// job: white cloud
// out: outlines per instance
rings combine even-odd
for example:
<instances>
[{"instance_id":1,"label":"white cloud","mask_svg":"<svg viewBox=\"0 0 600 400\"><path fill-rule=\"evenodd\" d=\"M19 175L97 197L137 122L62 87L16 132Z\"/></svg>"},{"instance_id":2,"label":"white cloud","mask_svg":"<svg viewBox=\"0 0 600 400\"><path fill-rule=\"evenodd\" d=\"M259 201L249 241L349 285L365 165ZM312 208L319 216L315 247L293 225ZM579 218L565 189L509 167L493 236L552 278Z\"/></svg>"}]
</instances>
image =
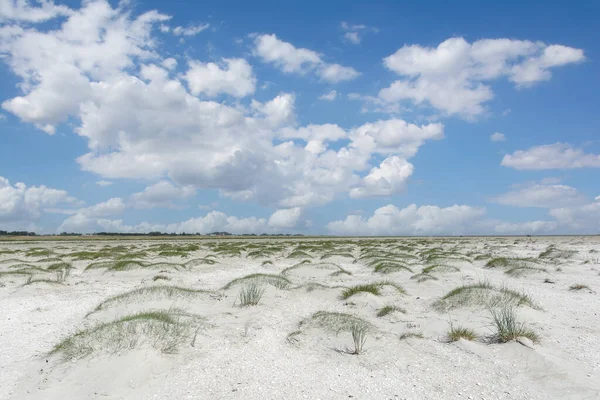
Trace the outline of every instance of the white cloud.
<instances>
[{"instance_id":1,"label":"white cloud","mask_svg":"<svg viewBox=\"0 0 600 400\"><path fill-rule=\"evenodd\" d=\"M193 196L196 191L191 187L178 187L167 181L162 181L147 187L146 187L144 191L131 195L131 202L134 208L174 207L174 201L181 200Z\"/></svg>"},{"instance_id":2,"label":"white cloud","mask_svg":"<svg viewBox=\"0 0 600 400\"><path fill-rule=\"evenodd\" d=\"M409 100L416 104L427 104L448 115L458 115L464 118L471 119L485 112L485 103L493 98L493 92L486 83L506 76L518 86L529 86L534 83L550 79L551 75L550 69L556 67L583 61L585 58L582 50L558 45L548 45L538 42L504 39L483 39L470 43L460 37L448 39L434 48L416 45L406 45L384 59L384 66L403 77L380 91L379 96L382 100L392 103L404 100Z\"/></svg>"},{"instance_id":3,"label":"white cloud","mask_svg":"<svg viewBox=\"0 0 600 400\"><path fill-rule=\"evenodd\" d=\"M314 51L303 48L296 48L293 44L279 40L275 34L270 35L264 34L255 37L255 46L254 53L261 58L263 62L272 63L286 73L305 74L311 72L315 73L321 80L332 83L336 83L341 81L354 79L361 74L353 68L344 66L337 64L330 64L323 61L320 54Z\"/></svg>"},{"instance_id":4,"label":"white cloud","mask_svg":"<svg viewBox=\"0 0 600 400\"><path fill-rule=\"evenodd\" d=\"M494 202L501 204L522 207L555 208L580 204L586 203L587 197L580 193L574 188L569 186L556 184L532 183L518 186L513 190L491 199Z\"/></svg>"},{"instance_id":5,"label":"white cloud","mask_svg":"<svg viewBox=\"0 0 600 400\"><path fill-rule=\"evenodd\" d=\"M68 195L66 191L45 187L47 186L28 186L24 183L19 182L13 185L5 178L0 176L0 222L4 223L13 222L24 225L29 224L33 221L39 219L47 208L59 206L71 206L78 205L80 202L76 199Z\"/></svg>"},{"instance_id":6,"label":"white cloud","mask_svg":"<svg viewBox=\"0 0 600 400\"><path fill-rule=\"evenodd\" d=\"M285 209L281 209L274 212L270 217L268 221L269 227L276 228L292 228L296 226L301 215L302 210L296 206L295 208Z\"/></svg>"},{"instance_id":7,"label":"white cloud","mask_svg":"<svg viewBox=\"0 0 600 400\"><path fill-rule=\"evenodd\" d=\"M101 180L96 182L96 185L101 186L109 186L113 184L113 182L105 180Z\"/></svg>"},{"instance_id":8,"label":"white cloud","mask_svg":"<svg viewBox=\"0 0 600 400\"><path fill-rule=\"evenodd\" d=\"M577 233L589 233L596 234L600 233L600 196L591 203L578 206L557 208L550 210L549 214L555 218L559 224L572 229Z\"/></svg>"},{"instance_id":9,"label":"white cloud","mask_svg":"<svg viewBox=\"0 0 600 400\"><path fill-rule=\"evenodd\" d=\"M54 4L54 2L50 0L43 0L39 2L35 2L38 7L32 7L30 0L0 0L0 22L15 21L22 21L38 23L52 19L59 16L67 16L71 14L71 11L68 7Z\"/></svg>"},{"instance_id":10,"label":"white cloud","mask_svg":"<svg viewBox=\"0 0 600 400\"><path fill-rule=\"evenodd\" d=\"M405 160L397 156L387 157L378 167L372 168L370 172L362 181L359 187L353 188L350 192L350 197L355 198L378 196L388 196L402 191L405 187L408 179L413 173L413 165Z\"/></svg>"},{"instance_id":11,"label":"white cloud","mask_svg":"<svg viewBox=\"0 0 600 400\"><path fill-rule=\"evenodd\" d=\"M222 93L225 93L240 98L254 93L256 85L256 79L252 72L252 68L246 60L242 59L223 59L223 65L220 66L214 63L204 63L197 61L190 61L188 70L185 75L185 79L187 80L191 93L195 95L202 93L210 97L214 97Z\"/></svg>"},{"instance_id":12,"label":"white cloud","mask_svg":"<svg viewBox=\"0 0 600 400\"><path fill-rule=\"evenodd\" d=\"M325 93L319 97L319 99L328 101L332 101L336 99L337 95L338 94L336 90L332 90L329 92Z\"/></svg>"},{"instance_id":13,"label":"white cloud","mask_svg":"<svg viewBox=\"0 0 600 400\"><path fill-rule=\"evenodd\" d=\"M207 29L210 27L210 24L201 24L199 25L194 25L186 27L178 26L172 29L172 33L176 36L194 36Z\"/></svg>"},{"instance_id":14,"label":"white cloud","mask_svg":"<svg viewBox=\"0 0 600 400\"><path fill-rule=\"evenodd\" d=\"M495 132L490 136L490 140L494 142L502 142L506 140L506 139L505 135L499 132Z\"/></svg>"},{"instance_id":15,"label":"white cloud","mask_svg":"<svg viewBox=\"0 0 600 400\"><path fill-rule=\"evenodd\" d=\"M466 233L475 221L484 214L486 210L463 205L455 205L450 207L442 208L435 206L424 206L418 207L413 204L401 209L391 204L375 210L373 215L368 218L356 215L350 215L344 220L331 222L327 225L327 229L330 233L338 235L428 235L433 234L437 235L446 234L452 235Z\"/></svg>"},{"instance_id":16,"label":"white cloud","mask_svg":"<svg viewBox=\"0 0 600 400\"><path fill-rule=\"evenodd\" d=\"M554 144L536 146L526 150L520 150L516 151L511 155L505 155L501 162L501 166L510 167L519 170L536 170L559 169L590 168L600 168L600 155L585 153L583 149L576 148L569 144L565 143L556 143Z\"/></svg>"},{"instance_id":17,"label":"white cloud","mask_svg":"<svg viewBox=\"0 0 600 400\"><path fill-rule=\"evenodd\" d=\"M364 35L368 32L372 32L377 33L379 29L375 28L371 28L363 24L350 24L344 21L340 23L340 27L344 32L344 39L351 43L356 45L360 43Z\"/></svg>"},{"instance_id":18,"label":"white cloud","mask_svg":"<svg viewBox=\"0 0 600 400\"><path fill-rule=\"evenodd\" d=\"M23 94L4 102L4 107L22 120L52 133L60 123L74 124L74 132L87 141L89 151L76 159L82 170L98 174L101 180L126 179L170 180L175 186L199 189L217 189L222 196L244 201L252 201L278 209L303 208L323 205L348 194L351 190L372 185L378 178L377 193L396 191L402 182L386 172L394 165L404 165L426 141L443 138L443 124L414 125L399 119L382 120L347 129L329 123L300 126L295 115L295 94L281 93L269 100L239 102L237 98L254 93L255 79L247 62L241 59L226 59L222 65L195 60L183 75L175 73L177 54L161 51L155 36L168 16L153 11L140 15L123 8L113 8L105 0L88 1L68 16L54 21L50 31L47 26L14 26L0 30L0 49L3 59L18 78ZM316 52L297 48L270 35L256 37L257 48L268 61L289 72L311 72L318 76L337 69L343 75L344 67L324 62ZM193 94L212 96L228 92L233 98L227 97L218 103ZM381 158L390 158L389 162L381 166Z\"/></svg>"},{"instance_id":19,"label":"white cloud","mask_svg":"<svg viewBox=\"0 0 600 400\"><path fill-rule=\"evenodd\" d=\"M121 198L112 198L108 200L86 208L82 208L74 211L74 214L65 219L58 229L59 232L75 232L86 233L99 231L98 226L98 221L110 216L117 215L121 213L125 210L126 206Z\"/></svg>"}]
</instances>

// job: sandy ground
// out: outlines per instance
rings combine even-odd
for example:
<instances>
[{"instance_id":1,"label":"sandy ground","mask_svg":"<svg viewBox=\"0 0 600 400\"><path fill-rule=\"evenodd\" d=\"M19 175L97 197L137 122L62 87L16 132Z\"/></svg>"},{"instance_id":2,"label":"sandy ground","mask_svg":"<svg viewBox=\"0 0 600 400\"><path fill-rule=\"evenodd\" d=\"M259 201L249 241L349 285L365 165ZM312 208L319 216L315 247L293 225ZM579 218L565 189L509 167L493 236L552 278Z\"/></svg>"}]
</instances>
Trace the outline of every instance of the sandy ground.
<instances>
[{"instance_id":1,"label":"sandy ground","mask_svg":"<svg viewBox=\"0 0 600 400\"><path fill-rule=\"evenodd\" d=\"M299 246L316 244L320 240L233 240L234 246L242 249L239 255L218 251L213 241L198 241L0 242L0 394L0 399L349 399L600 399L600 237L545 237L537 238L463 238L351 240L333 239L333 248L310 248L297 258L287 257ZM157 350L147 338L115 353L102 346L79 358L49 351L70 335L145 310L172 310L178 308L203 318L192 338L186 337L174 353ZM433 304L455 287L482 281L527 293L538 307L518 306L518 317L540 336L540 343L523 342L491 343L493 331L489 310L483 305L467 305L442 311ZM309 320L317 311L340 312L358 316L371 324L362 355L349 354L353 342L349 331L334 332ZM229 281L254 273L277 274L294 265L282 275L292 283L286 290L269 285L257 306L241 307L237 304L241 284L222 289ZM70 254L79 251L95 251L124 245L145 267L111 271L106 268L84 269L94 262L114 260L114 255L94 260L78 260ZM107 305L93 312L107 298L136 289L158 285L210 290L186 298L145 297ZM360 257L370 250L413 255L406 261L411 269L381 274ZM492 257L528 258L535 269L518 276L508 276L506 268L485 268ZM59 259L73 266L64 283L26 282L29 278L47 275L30 267L47 268ZM360 293L342 301L342 288L384 279L403 286L407 294L401 294L391 286L382 287L380 294ZM149 247L161 243L176 245L198 244L200 248L182 256L161 256ZM451 324L471 328L478 334L479 340L449 342L446 335ZM276 245L281 249L263 257L249 258L249 252ZM378 317L377 310L390 303L406 310ZM431 279L421 281L414 276L433 264L447 266L430 271ZM190 263L186 268L174 268L170 263L181 264L208 256L215 264ZM450 256L427 260L429 248ZM400 338L407 332L420 333L423 337ZM1 274L19 269L30 272L21 274ZM52 251L40 256L33 247ZM571 290L573 284L585 284L587 288ZM539 257L551 245L552 253ZM326 253L344 253L321 259ZM313 282L324 286L307 288ZM351 274L335 273L341 268ZM169 277L154 281L156 275Z\"/></svg>"}]
</instances>

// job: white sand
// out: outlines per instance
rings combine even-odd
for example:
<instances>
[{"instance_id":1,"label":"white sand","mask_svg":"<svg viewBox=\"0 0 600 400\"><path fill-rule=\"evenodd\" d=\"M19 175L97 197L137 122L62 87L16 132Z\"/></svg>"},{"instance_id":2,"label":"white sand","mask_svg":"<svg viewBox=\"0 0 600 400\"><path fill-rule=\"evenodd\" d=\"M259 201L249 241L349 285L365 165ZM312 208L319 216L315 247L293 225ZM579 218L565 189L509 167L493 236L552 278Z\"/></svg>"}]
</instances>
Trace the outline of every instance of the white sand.
<instances>
[{"instance_id":1,"label":"white sand","mask_svg":"<svg viewBox=\"0 0 600 400\"><path fill-rule=\"evenodd\" d=\"M439 279L420 283L410 277L422 270L423 262L411 267L415 273L403 271L385 275L373 272L373 268L345 257L313 258L313 263L335 263L353 274L330 276L335 269L303 266L286 275L297 286L311 281L330 286L343 286L389 279L403 286L408 294L403 296L386 286L381 296L364 293L340 301L341 288L319 289L308 292L304 286L283 291L269 286L258 306L242 308L234 306L240 286L221 290L228 281L256 272L276 274L301 260L285 258L292 248L269 258L274 265L260 265L265 258L254 259L217 257L218 264L197 266L185 271L168 272L171 281L152 281L158 270L134 270L109 273L102 269L83 272L90 261L74 261L75 270L63 285L40 283L22 286L26 277L0 276L0 399L349 399L600 399L600 237L555 237L551 238L461 238L431 239L417 250L436 247L454 248L473 259L478 254L512 257L536 257L552 243L561 250L577 251L572 256L538 264L548 271L517 277L507 276L502 269L484 269L485 261L447 261L461 270L431 273ZM116 354L96 353L77 361L64 361L58 356L46 356L53 346L75 331L146 309L168 309L174 306L202 315L206 321L193 346L185 342L176 354L164 354L144 346ZM531 349L518 343L491 344L484 341L447 343L448 321L474 329L482 338L492 333L489 312L482 308L461 308L441 313L434 310L432 303L457 286L485 279L527 293L543 310L520 306L518 316L542 337ZM368 336L363 355L351 355L344 351L352 342L349 332L335 333L307 324L292 342L285 339L298 328L298 323L319 310L345 312L363 317L376 327ZM137 288L158 284L215 290L219 295L202 295L189 300L129 302L85 316L108 297ZM158 242L151 241L72 242L19 244L0 241L0 250L42 247L55 250L65 261L71 260L63 254L96 246L137 245L140 249ZM12 263L2 260L21 259L35 265L37 259L17 254L0 254L0 271L8 271ZM150 256L145 260L179 262L213 253L204 249L191 253L187 258ZM379 318L375 314L384 304L394 304L406 309L406 314L396 313ZM406 332L422 332L424 338L398 339ZM579 282L591 288L573 292L568 287ZM398 239L398 244L411 243L411 239ZM353 255L359 257L359 248L354 246Z\"/></svg>"}]
</instances>

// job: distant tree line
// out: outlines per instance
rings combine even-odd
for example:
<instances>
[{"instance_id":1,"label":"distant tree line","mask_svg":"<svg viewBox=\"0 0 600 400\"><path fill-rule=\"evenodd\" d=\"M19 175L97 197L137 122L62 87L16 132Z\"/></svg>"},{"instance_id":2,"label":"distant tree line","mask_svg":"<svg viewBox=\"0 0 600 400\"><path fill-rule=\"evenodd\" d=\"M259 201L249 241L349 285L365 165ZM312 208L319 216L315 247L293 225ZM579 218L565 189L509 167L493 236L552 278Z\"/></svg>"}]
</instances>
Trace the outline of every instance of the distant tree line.
<instances>
[{"instance_id":1,"label":"distant tree line","mask_svg":"<svg viewBox=\"0 0 600 400\"><path fill-rule=\"evenodd\" d=\"M146 233L131 233L109 232L101 232L89 234L91 236L165 236L251 236L249 237L256 236L305 236L301 234L269 234L265 233L257 234L253 233L236 235L225 231L217 232L213 232L203 235L200 233L167 233L156 231ZM10 231L0 230L0 236L37 236L36 232L20 231ZM63 232L57 235L60 236L81 236L81 233L71 232Z\"/></svg>"}]
</instances>

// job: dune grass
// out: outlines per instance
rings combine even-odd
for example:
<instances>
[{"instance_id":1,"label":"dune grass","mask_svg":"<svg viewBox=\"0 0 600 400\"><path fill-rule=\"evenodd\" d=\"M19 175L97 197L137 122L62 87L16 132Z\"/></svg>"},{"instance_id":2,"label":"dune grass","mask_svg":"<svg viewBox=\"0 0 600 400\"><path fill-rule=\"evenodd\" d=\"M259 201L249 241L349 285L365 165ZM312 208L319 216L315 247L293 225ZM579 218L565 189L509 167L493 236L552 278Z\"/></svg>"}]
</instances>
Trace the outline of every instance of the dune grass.
<instances>
[{"instance_id":1,"label":"dune grass","mask_svg":"<svg viewBox=\"0 0 600 400\"><path fill-rule=\"evenodd\" d=\"M546 272L548 271L544 268L540 268L527 266L517 266L519 267L514 267L507 270L503 273L512 277L521 277L531 273L535 273Z\"/></svg>"},{"instance_id":2,"label":"dune grass","mask_svg":"<svg viewBox=\"0 0 600 400\"><path fill-rule=\"evenodd\" d=\"M590 290L589 286L588 286L584 284L574 284L569 287L570 292L571 291L578 291L586 289L586 290Z\"/></svg>"},{"instance_id":3,"label":"dune grass","mask_svg":"<svg viewBox=\"0 0 600 400\"><path fill-rule=\"evenodd\" d=\"M278 289L285 290L290 288L292 284L290 280L283 276L279 275L271 274L256 273L254 274L246 275L246 276L232 280L222 288L226 290L236 285L246 283L257 282L267 284L275 287Z\"/></svg>"},{"instance_id":4,"label":"dune grass","mask_svg":"<svg viewBox=\"0 0 600 400\"><path fill-rule=\"evenodd\" d=\"M139 288L110 297L102 302L90 313L88 315L115 305L137 301L142 302L158 299L188 299L193 298L199 295L208 294L213 292L205 290L188 288L176 286L158 285L160 286L151 286Z\"/></svg>"},{"instance_id":5,"label":"dune grass","mask_svg":"<svg viewBox=\"0 0 600 400\"><path fill-rule=\"evenodd\" d=\"M510 289L504 286L501 287L495 286L485 280L478 283L460 286L452 290L433 304L434 308L440 312L463 307L489 307L503 304L524 305L539 310L540 308L527 294Z\"/></svg>"},{"instance_id":6,"label":"dune grass","mask_svg":"<svg viewBox=\"0 0 600 400\"><path fill-rule=\"evenodd\" d=\"M189 341L202 325L203 318L178 310L170 310L168 311L147 311L129 315L108 323L103 323L87 329L82 330L68 337L59 343L50 351L49 355L61 355L63 360L69 360L73 361L81 359L95 353L103 353L116 354L137 348L148 347L155 349L161 352L171 354L176 352L180 346Z\"/></svg>"},{"instance_id":7,"label":"dune grass","mask_svg":"<svg viewBox=\"0 0 600 400\"><path fill-rule=\"evenodd\" d=\"M310 326L315 326L338 334L341 332L351 332L351 330L357 326L363 325L367 330L372 330L373 326L367 321L357 316L351 314L338 312L318 311L311 315L310 317L300 321L299 328Z\"/></svg>"},{"instance_id":8,"label":"dune grass","mask_svg":"<svg viewBox=\"0 0 600 400\"><path fill-rule=\"evenodd\" d=\"M393 305L385 305L385 306L379 309L378 308L377 314L376 312L377 317L383 317L392 313L397 312L406 313L406 310L400 307Z\"/></svg>"},{"instance_id":9,"label":"dune grass","mask_svg":"<svg viewBox=\"0 0 600 400\"><path fill-rule=\"evenodd\" d=\"M504 343L516 340L520 337L525 337L535 343L540 341L539 335L532 330L528 328L524 322L519 322L515 307L511 305L502 305L501 307L495 308L491 308L490 311L495 330L491 340L498 343Z\"/></svg>"},{"instance_id":10,"label":"dune grass","mask_svg":"<svg viewBox=\"0 0 600 400\"><path fill-rule=\"evenodd\" d=\"M266 288L264 284L254 281L248 282L250 283L245 283L240 290L238 296L240 307L255 306L259 303L261 299L265 292Z\"/></svg>"},{"instance_id":11,"label":"dune grass","mask_svg":"<svg viewBox=\"0 0 600 400\"><path fill-rule=\"evenodd\" d=\"M336 276L344 274L347 275L352 275L352 273L346 270L340 266L336 264L332 263L317 263L313 264L310 260L304 260L301 262L286 268L280 272L282 275L287 276L293 271L300 268L307 266L311 268L322 269L330 269L334 271L329 275Z\"/></svg>"},{"instance_id":12,"label":"dune grass","mask_svg":"<svg viewBox=\"0 0 600 400\"><path fill-rule=\"evenodd\" d=\"M340 298L345 300L359 293L369 293L377 296L381 296L381 289L386 286L391 286L395 288L398 293L403 294L407 294L403 287L393 282L389 281L380 281L372 283L356 285L345 289L341 292Z\"/></svg>"},{"instance_id":13,"label":"dune grass","mask_svg":"<svg viewBox=\"0 0 600 400\"><path fill-rule=\"evenodd\" d=\"M399 336L399 340L404 340L412 338L423 339L424 339L424 336L422 332L418 331L408 331L406 332L405 332Z\"/></svg>"},{"instance_id":14,"label":"dune grass","mask_svg":"<svg viewBox=\"0 0 600 400\"><path fill-rule=\"evenodd\" d=\"M471 341L478 339L478 335L471 329L459 326L454 326L453 323L450 323L450 327L447 333L447 338L448 342L454 342L463 339Z\"/></svg>"}]
</instances>

